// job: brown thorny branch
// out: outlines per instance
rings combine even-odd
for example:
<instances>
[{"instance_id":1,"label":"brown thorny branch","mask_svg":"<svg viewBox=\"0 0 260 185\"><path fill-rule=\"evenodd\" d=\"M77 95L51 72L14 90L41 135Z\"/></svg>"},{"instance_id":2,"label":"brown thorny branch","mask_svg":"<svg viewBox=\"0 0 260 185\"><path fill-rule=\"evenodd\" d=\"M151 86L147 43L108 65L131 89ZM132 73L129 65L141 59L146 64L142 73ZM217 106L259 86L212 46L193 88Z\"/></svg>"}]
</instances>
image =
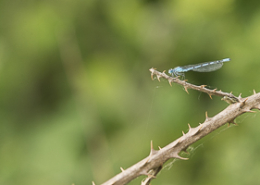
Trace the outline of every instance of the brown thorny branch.
<instances>
[{"instance_id":1,"label":"brown thorny branch","mask_svg":"<svg viewBox=\"0 0 260 185\"><path fill-rule=\"evenodd\" d=\"M239 97L235 97L232 93L227 93L220 91L207 89L205 85L198 86L188 83L184 80L179 80L178 77L173 77L169 76L163 72L156 71L153 67L150 70L152 78L155 74L160 82L160 78L164 78L168 80L170 84L173 82L183 85L187 93L188 93L187 89L192 89L200 91L206 93L211 97L213 95L225 97L222 99L226 101L231 104L225 109L213 117L208 117L206 112L206 118L204 122L199 124L197 127L193 128L188 124L189 130L187 133L182 132L183 134L182 136L166 146L157 150L153 149L152 141L151 144L151 148L149 156L125 170L121 168L122 172L118 174L101 185L122 185L127 183L139 176L144 175L148 177L140 183L143 185L148 185L152 179L154 179L158 173L162 168L163 164L168 160L172 158L187 160L187 158L184 158L178 155L182 151L186 151L187 148L192 144L213 131L227 123L230 124L230 123L237 124L233 121L240 115L247 112L255 112L251 109L260 109L260 93L256 93L254 90L254 94L248 97L242 98L239 94Z\"/></svg>"}]
</instances>

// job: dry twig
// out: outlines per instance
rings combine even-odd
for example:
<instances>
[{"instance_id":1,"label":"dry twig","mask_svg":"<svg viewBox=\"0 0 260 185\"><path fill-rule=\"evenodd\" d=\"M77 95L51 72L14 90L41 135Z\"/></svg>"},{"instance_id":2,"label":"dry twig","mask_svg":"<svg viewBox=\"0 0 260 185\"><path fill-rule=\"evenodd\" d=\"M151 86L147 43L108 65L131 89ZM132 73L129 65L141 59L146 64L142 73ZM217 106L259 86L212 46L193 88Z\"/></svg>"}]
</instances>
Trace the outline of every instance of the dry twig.
<instances>
[{"instance_id":1,"label":"dry twig","mask_svg":"<svg viewBox=\"0 0 260 185\"><path fill-rule=\"evenodd\" d=\"M213 131L227 123L231 123L235 124L235 118L244 113L251 112L255 112L251 109L260 109L260 93L256 93L254 90L254 94L246 98L242 98L241 96L237 97L230 93L226 93L221 91L207 89L205 86L198 86L182 81L177 78L170 77L164 73L161 73L152 68L150 70L152 75L157 75L158 80L162 77L168 80L170 84L174 82L184 86L186 92L188 88L194 89L209 94L209 96L214 95L226 97L233 99L234 97L235 101L231 101L232 104L222 111L213 117L208 117L206 112L206 117L204 122L199 124L197 127L193 128L188 124L189 130L186 134L184 131L182 136L166 146L157 150L153 149L152 141L149 156L125 170L120 173L101 185L122 185L127 183L139 176L146 175L147 177L143 182L142 180L142 185L148 185L152 179L154 179L158 173L162 168L163 164L168 160L172 158L187 160L187 158L184 158L179 155L180 152L185 150L192 144Z\"/></svg>"},{"instance_id":2,"label":"dry twig","mask_svg":"<svg viewBox=\"0 0 260 185\"><path fill-rule=\"evenodd\" d=\"M179 77L173 77L169 76L163 71L162 73L158 71L153 68L149 69L150 73L151 71L151 77L153 81L153 77L155 74L159 82L160 80L160 78L164 78L168 80L169 84L171 85L172 82L182 85L185 89L186 92L189 93L188 90L188 89L192 89L206 93L210 96L211 100L212 99L212 95L220 96L224 97L228 97L232 98L235 102L238 102L238 98L236 97L231 93L222 92L221 90L213 89L214 90L208 89L207 90L206 85L197 86L189 83L185 80L181 80L177 78Z\"/></svg>"}]
</instances>

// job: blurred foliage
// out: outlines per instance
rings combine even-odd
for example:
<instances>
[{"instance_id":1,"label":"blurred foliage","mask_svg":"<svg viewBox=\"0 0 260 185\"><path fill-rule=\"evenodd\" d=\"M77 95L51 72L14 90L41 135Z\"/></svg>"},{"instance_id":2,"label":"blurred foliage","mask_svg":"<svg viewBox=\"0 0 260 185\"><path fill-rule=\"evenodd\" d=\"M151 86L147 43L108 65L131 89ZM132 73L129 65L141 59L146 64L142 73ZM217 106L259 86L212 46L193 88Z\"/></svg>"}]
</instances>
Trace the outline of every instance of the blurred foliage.
<instances>
[{"instance_id":1,"label":"blurred foliage","mask_svg":"<svg viewBox=\"0 0 260 185\"><path fill-rule=\"evenodd\" d=\"M211 73L188 72L185 77L191 82L198 85L206 84L213 88L246 96L251 95L254 89L260 91L258 84L260 61L260 54L258 50L260 43L260 1L224 0L213 1L203 0L184 0L162 1L154 0L132 1L113 0L37 1L0 1L0 148L0 184L11 185L49 184L47 185L82 184L90 184L93 179L98 185L120 172L120 167L127 168L145 157L149 154L149 143L152 139L155 146L164 146L181 136L181 130L188 131L187 122L194 126L204 121L204 114L207 110L210 117L229 106L218 97L211 99L207 95L191 90L189 95L178 85L169 86L167 81L151 81L148 69L154 67L161 71L180 65L192 64L230 57L232 60L224 65L222 69ZM260 162L258 156L260 146L258 141L260 136L259 113L243 115L236 120L240 127L224 127L203 139L191 147L190 161L178 161L163 170L152 184L259 184ZM139 184L144 177L140 177L129 184Z\"/></svg>"}]
</instances>

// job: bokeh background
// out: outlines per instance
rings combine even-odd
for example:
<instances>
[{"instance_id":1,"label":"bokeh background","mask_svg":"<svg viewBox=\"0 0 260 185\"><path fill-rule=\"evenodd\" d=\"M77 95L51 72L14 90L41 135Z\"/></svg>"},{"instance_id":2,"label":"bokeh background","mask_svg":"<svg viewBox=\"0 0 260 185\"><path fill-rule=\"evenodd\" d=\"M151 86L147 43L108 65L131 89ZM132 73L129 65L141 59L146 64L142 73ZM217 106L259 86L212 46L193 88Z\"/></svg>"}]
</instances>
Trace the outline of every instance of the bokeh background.
<instances>
[{"instance_id":1,"label":"bokeh background","mask_svg":"<svg viewBox=\"0 0 260 185\"><path fill-rule=\"evenodd\" d=\"M251 95L253 90L260 91L259 82L260 56L260 1L226 0L112 0L36 1L32 0L18 1L1 1L0 2L0 185L59 185L72 184L79 185L95 183L99 185L120 172L120 167L126 169L148 155L151 139L155 148L164 146L181 136L181 130L187 132L189 122L193 127L204 121L206 110L211 117L229 105L214 96L212 101L206 94L191 90L188 95L181 86L175 84L171 87L166 80L151 80L149 68L154 67L161 71L178 66L210 61L230 57L231 61L225 64L220 70L209 73L190 72L185 75L188 81L197 85L207 84L212 89L217 88L227 92L232 91L237 97L241 92L243 97ZM189 148L190 152L189 161L170 161L152 184L179 184L183 185L194 184L260 184L260 161L259 157L260 147L260 118L258 110L255 114L250 113L240 116L236 121L240 126L224 126ZM140 184L143 176L129 184Z\"/></svg>"}]
</instances>

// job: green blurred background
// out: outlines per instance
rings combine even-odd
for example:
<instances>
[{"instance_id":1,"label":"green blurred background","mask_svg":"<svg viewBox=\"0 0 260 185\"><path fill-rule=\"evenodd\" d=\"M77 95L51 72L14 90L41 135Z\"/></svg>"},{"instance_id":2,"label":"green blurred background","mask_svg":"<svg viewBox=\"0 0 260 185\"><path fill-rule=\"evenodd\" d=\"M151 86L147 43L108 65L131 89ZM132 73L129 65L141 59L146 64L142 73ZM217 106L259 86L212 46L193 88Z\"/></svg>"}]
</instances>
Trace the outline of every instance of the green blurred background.
<instances>
[{"instance_id":1,"label":"green blurred background","mask_svg":"<svg viewBox=\"0 0 260 185\"><path fill-rule=\"evenodd\" d=\"M189 82L199 85L205 84L228 92L232 91L237 97L241 92L243 97L251 95L254 89L259 92L260 46L260 1L226 0L126 0L104 0L42 1L27 0L23 1L0 1L0 185L58 185L73 184L78 185L91 184L92 179L97 184L102 183L120 172L120 167L127 168L149 155L149 144L152 139L155 147L164 146L181 136L181 130L188 131L187 123L194 127L205 120L205 111L212 117L229 105L214 96L212 101L206 94L191 90L188 95L181 86L175 84L171 87L166 80L151 81L149 68L154 67L161 71L178 66L215 60L230 57L231 61L225 64L220 70L209 73L190 72L185 75ZM260 184L260 162L259 158L260 146L260 117L258 113L241 115L236 121L240 126L225 126L190 147L189 161L178 161L164 169L152 183L153 185L166 184L200 184ZM143 176L129 184L140 184Z\"/></svg>"}]
</instances>

